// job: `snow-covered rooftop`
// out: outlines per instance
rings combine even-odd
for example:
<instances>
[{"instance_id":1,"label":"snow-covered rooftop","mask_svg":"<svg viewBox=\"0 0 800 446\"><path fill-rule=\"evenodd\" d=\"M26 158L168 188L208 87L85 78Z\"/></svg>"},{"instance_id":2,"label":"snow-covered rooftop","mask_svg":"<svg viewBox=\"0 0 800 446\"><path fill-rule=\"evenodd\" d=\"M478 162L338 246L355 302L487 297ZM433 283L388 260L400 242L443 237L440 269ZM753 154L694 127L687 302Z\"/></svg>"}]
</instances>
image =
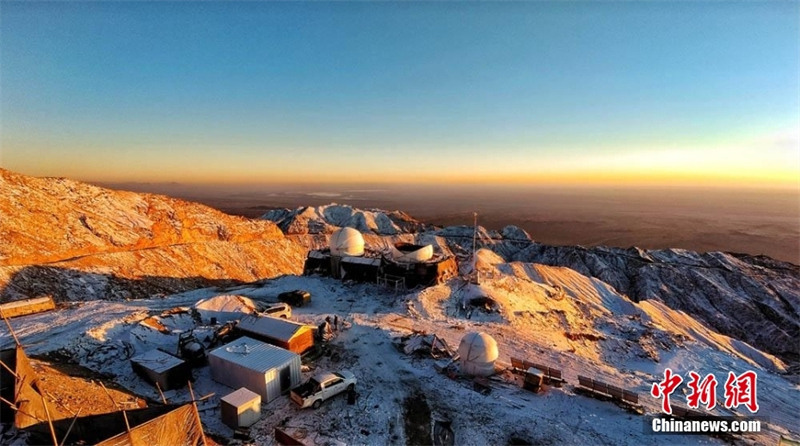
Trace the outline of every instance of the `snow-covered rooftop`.
<instances>
[{"instance_id":1,"label":"snow-covered rooftop","mask_svg":"<svg viewBox=\"0 0 800 446\"><path fill-rule=\"evenodd\" d=\"M217 357L225 361L262 373L291 361L297 354L281 348L247 337L243 337L213 350L208 354Z\"/></svg>"},{"instance_id":2,"label":"snow-covered rooftop","mask_svg":"<svg viewBox=\"0 0 800 446\"><path fill-rule=\"evenodd\" d=\"M288 341L300 331L309 325L283 319L266 316L244 316L237 326L240 330L264 335L274 339Z\"/></svg>"}]
</instances>

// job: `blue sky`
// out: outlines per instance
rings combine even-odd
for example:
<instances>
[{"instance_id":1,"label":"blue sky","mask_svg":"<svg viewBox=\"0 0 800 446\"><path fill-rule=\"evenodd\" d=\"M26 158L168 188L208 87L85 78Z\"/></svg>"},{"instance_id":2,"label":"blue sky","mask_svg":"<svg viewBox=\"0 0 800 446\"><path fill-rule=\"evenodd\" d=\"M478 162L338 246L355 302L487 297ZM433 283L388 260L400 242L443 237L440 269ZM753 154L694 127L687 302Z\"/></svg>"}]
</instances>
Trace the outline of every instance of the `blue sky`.
<instances>
[{"instance_id":1,"label":"blue sky","mask_svg":"<svg viewBox=\"0 0 800 446\"><path fill-rule=\"evenodd\" d=\"M247 2L225 3L177 2L3 2L0 6L0 96L2 167L37 175L59 175L98 181L256 182L331 181L535 182L664 182L797 185L800 180L800 68L800 3L792 1L758 2L533 2L493 3Z\"/></svg>"}]
</instances>

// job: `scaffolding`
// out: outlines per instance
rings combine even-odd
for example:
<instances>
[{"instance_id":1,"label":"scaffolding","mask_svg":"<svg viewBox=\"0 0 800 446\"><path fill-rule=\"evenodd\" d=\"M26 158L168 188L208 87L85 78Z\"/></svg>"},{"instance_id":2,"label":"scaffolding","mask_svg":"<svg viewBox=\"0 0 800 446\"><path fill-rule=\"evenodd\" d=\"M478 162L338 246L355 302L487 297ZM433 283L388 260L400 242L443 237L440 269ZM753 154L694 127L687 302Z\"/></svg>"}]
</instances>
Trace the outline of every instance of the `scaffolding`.
<instances>
[{"instance_id":1,"label":"scaffolding","mask_svg":"<svg viewBox=\"0 0 800 446\"><path fill-rule=\"evenodd\" d=\"M405 277L388 274L382 274L377 277L377 284L396 291L401 291L406 290L406 281Z\"/></svg>"}]
</instances>

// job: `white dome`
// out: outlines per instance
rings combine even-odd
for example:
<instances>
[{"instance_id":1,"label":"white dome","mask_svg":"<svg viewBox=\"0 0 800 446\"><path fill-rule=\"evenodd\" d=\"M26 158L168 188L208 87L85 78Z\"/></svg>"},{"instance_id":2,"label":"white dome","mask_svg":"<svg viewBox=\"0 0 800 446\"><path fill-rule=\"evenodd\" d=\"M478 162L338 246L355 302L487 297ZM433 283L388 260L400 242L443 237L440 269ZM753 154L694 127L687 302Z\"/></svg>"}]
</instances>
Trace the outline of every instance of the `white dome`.
<instances>
[{"instance_id":1,"label":"white dome","mask_svg":"<svg viewBox=\"0 0 800 446\"><path fill-rule=\"evenodd\" d=\"M333 233L330 239L330 250L332 255L337 256L360 256L364 254L364 240L362 234L356 229L348 227L344 227L339 229Z\"/></svg>"},{"instance_id":2,"label":"white dome","mask_svg":"<svg viewBox=\"0 0 800 446\"><path fill-rule=\"evenodd\" d=\"M411 251L402 251L392 246L392 259L397 262L402 263L415 263L429 261L433 256L433 249L432 245L424 245L418 249Z\"/></svg>"},{"instance_id":3,"label":"white dome","mask_svg":"<svg viewBox=\"0 0 800 446\"><path fill-rule=\"evenodd\" d=\"M462 372L469 375L482 376L488 376L494 374L494 363L499 355L498 347L496 341L489 335L483 332L470 332L463 337L458 348L458 353Z\"/></svg>"}]
</instances>

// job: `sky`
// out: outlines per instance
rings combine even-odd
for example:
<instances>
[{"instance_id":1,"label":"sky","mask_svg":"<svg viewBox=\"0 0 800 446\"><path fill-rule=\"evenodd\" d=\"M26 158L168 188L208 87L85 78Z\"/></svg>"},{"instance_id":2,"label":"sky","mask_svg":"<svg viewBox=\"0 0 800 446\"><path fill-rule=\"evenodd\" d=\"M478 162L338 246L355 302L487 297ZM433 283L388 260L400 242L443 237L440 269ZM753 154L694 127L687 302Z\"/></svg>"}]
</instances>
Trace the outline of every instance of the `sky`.
<instances>
[{"instance_id":1,"label":"sky","mask_svg":"<svg viewBox=\"0 0 800 446\"><path fill-rule=\"evenodd\" d=\"M0 7L0 166L26 174L108 182L167 182L221 184L313 183L536 184L693 185L798 188L800 180L800 1L720 2L660 1L614 2L232 2L1 2Z\"/></svg>"}]
</instances>

